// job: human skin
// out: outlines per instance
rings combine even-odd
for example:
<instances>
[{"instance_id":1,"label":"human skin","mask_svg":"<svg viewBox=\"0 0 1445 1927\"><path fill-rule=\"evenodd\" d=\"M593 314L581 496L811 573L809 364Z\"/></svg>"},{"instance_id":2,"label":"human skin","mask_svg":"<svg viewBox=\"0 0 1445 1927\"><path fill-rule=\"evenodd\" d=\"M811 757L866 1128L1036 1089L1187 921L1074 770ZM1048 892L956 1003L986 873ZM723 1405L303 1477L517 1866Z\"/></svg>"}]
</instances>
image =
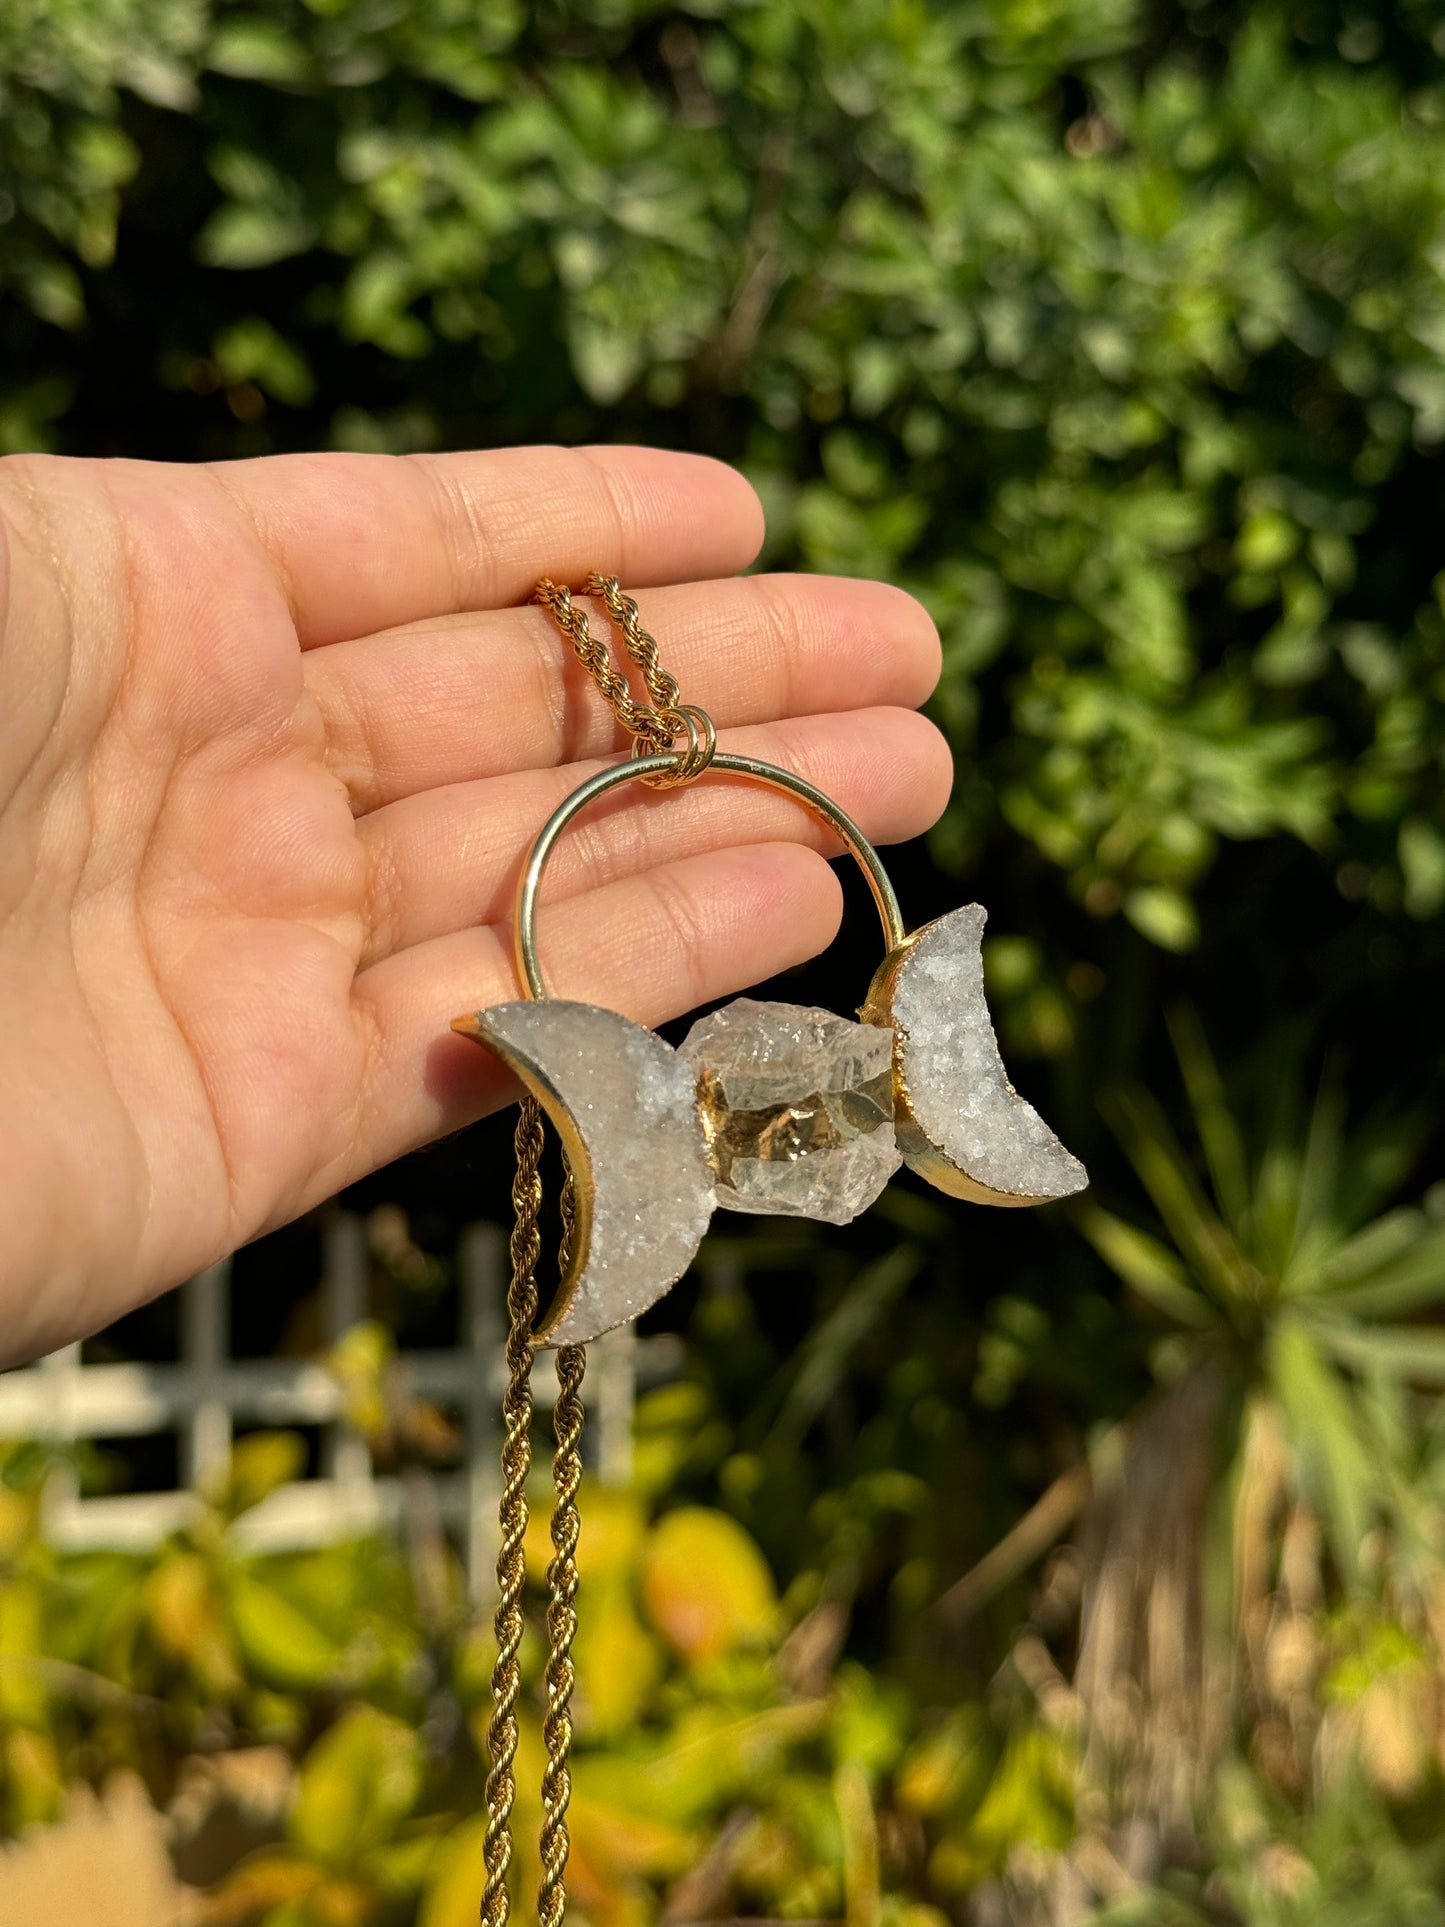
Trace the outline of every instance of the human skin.
<instances>
[{"instance_id":1,"label":"human skin","mask_svg":"<svg viewBox=\"0 0 1445 1927\"><path fill-rule=\"evenodd\" d=\"M471 1121L515 1094L499 1064L447 1028L453 1014L517 996L508 926L517 871L529 839L564 793L626 745L615 720L529 591L542 573L575 584L596 567L632 588L685 697L714 715L723 747L780 762L822 786L880 842L913 837L936 819L950 789L949 753L933 726L913 712L938 676L938 637L919 604L885 584L800 576L744 576L763 535L760 505L741 476L702 457L611 447L396 457L325 454L202 467L13 456L0 464L0 1359L16 1361L93 1330L391 1159ZM841 912L828 835L798 806L757 788L706 781L682 796L628 789L569 831L550 870L540 921L551 987L653 1025L801 961L829 943Z\"/></svg>"}]
</instances>

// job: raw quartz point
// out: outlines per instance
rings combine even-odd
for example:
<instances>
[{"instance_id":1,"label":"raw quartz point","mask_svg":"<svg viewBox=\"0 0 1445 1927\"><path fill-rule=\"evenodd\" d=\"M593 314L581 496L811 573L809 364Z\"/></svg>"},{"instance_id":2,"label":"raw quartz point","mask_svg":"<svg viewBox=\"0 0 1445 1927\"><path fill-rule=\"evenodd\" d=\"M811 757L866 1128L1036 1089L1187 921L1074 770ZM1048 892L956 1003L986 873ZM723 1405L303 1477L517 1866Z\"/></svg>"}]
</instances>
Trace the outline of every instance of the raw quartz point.
<instances>
[{"instance_id":1,"label":"raw quartz point","mask_svg":"<svg viewBox=\"0 0 1445 1927\"><path fill-rule=\"evenodd\" d=\"M742 1212L802 1216L845 1225L873 1203L902 1162L894 1134L892 1082L893 1035L890 1030L858 1024L822 1009L761 1002L744 997L694 1024L679 1052L694 1073L715 1176L717 1203Z\"/></svg>"}]
</instances>

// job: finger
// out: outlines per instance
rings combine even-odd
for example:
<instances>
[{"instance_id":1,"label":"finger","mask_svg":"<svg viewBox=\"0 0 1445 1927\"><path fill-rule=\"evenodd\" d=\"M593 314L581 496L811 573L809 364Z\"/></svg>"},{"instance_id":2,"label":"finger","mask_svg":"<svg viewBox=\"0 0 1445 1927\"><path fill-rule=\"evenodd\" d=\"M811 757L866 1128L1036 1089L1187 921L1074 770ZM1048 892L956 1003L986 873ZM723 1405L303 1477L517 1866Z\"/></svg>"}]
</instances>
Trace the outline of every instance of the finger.
<instances>
[{"instance_id":1,"label":"finger","mask_svg":"<svg viewBox=\"0 0 1445 1927\"><path fill-rule=\"evenodd\" d=\"M594 567L640 585L732 572L752 562L762 538L762 511L752 488L737 472L709 458L648 448L526 448L429 455L307 454L212 465L208 474L242 513L269 556L285 589L302 645L307 648L454 611L494 608L521 601L544 573L575 585Z\"/></svg>"},{"instance_id":2,"label":"finger","mask_svg":"<svg viewBox=\"0 0 1445 1927\"><path fill-rule=\"evenodd\" d=\"M509 918L519 872L529 841L559 803L602 764L525 772L428 791L374 812L359 823L368 876L364 964L466 927ZM629 786L597 802L568 829L547 869L544 902L549 905L662 865L725 848L788 840L833 856L842 846L811 812L793 800L745 781L713 775L680 794ZM908 709L872 709L841 715L803 718L727 734L719 747L776 763L809 779L840 804L874 842L901 841L921 833L935 821L948 800L952 765L946 741L930 722Z\"/></svg>"},{"instance_id":3,"label":"finger","mask_svg":"<svg viewBox=\"0 0 1445 1927\"><path fill-rule=\"evenodd\" d=\"M819 855L795 845L762 845L694 857L601 888L556 906L541 933L549 987L558 995L610 1007L644 1024L656 1024L800 963L827 946L836 932L842 907L838 877ZM357 980L357 1006L373 1043L362 1132L347 1152L347 1164L322 1179L332 1188L487 1112L510 1094L511 1083L495 1059L447 1029L452 1016L519 996L507 931L493 927L451 935L401 953L364 972Z\"/></svg>"},{"instance_id":4,"label":"finger","mask_svg":"<svg viewBox=\"0 0 1445 1927\"><path fill-rule=\"evenodd\" d=\"M541 768L616 749L620 727L544 609L520 608L393 631L312 653L304 668L325 725L330 765L345 780L357 811L372 809L421 790L521 768ZM925 608L903 591L875 581L797 575L753 577L656 589L638 598L645 625L657 636L665 665L678 677L685 699L708 709L719 726L745 726L783 716L892 704L916 706L933 690L941 666L937 631Z\"/></svg>"}]
</instances>

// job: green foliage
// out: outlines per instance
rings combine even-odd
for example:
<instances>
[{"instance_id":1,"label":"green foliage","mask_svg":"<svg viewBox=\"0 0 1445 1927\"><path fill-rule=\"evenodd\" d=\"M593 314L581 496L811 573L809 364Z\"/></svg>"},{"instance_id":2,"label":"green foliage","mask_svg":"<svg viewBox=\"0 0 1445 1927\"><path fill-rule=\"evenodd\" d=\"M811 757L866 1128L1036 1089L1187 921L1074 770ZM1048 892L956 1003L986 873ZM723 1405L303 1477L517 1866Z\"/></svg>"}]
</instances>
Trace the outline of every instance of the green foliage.
<instances>
[{"instance_id":1,"label":"green foliage","mask_svg":"<svg viewBox=\"0 0 1445 1927\"><path fill-rule=\"evenodd\" d=\"M1165 1374L1180 1379L1207 1360L1225 1357L1239 1382L1231 1406L1243 1419L1252 1398L1270 1398L1280 1413L1300 1491L1327 1526L1335 1563L1354 1581L1368 1529L1387 1520L1417 1569L1432 1572L1442 1553L1432 1506L1416 1490L1400 1452L1419 1432L1406 1418L1407 1406L1443 1382L1442 1333L1411 1321L1445 1303L1445 1197L1437 1187L1420 1207L1382 1211L1411 1157L1412 1128L1395 1119L1349 1145L1337 1093L1323 1089L1303 1130L1287 1086L1275 1086L1268 1135L1251 1160L1208 1047L1194 1023L1178 1019L1175 1036L1210 1189L1206 1191L1158 1103L1141 1092L1120 1095L1114 1104L1120 1136L1167 1233L1167 1243L1089 1202L1077 1214L1081 1230L1124 1283L1188 1335L1160 1348Z\"/></svg>"},{"instance_id":2,"label":"green foliage","mask_svg":"<svg viewBox=\"0 0 1445 1927\"><path fill-rule=\"evenodd\" d=\"M1003 838L1064 871L1075 899L1177 952L1198 942L1197 891L1225 841L1289 835L1345 861L1353 891L1422 918L1445 903L1445 821L1438 806L1445 616L1412 493L1445 429L1441 264L1431 239L1445 204L1445 92L1427 43L1403 26L1396 61L1323 50L1313 13L1283 4L1161 35L1130 0L1056 0L1042 9L736 4L691 17L648 8L333 4L78 1L11 13L0 44L10 346L3 407L12 443L76 435L49 427L94 347L126 182L145 224L179 170L210 182L166 214L163 310L140 381L192 395L185 434L239 452L316 438L379 448L606 422L666 439L726 440L767 486L777 555L907 580L938 613L949 653L942 711L970 768L939 848L957 858ZM1337 43L1380 43L1368 12Z\"/></svg>"}]
</instances>

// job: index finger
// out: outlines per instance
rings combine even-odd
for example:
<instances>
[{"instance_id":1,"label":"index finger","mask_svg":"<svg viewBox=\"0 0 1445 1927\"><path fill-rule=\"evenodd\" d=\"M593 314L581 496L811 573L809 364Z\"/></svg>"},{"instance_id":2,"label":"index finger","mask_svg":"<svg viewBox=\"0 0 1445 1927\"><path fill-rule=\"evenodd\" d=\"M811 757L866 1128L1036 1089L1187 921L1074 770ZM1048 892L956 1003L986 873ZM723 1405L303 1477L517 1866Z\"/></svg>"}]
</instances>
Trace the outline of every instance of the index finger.
<instances>
[{"instance_id":1,"label":"index finger","mask_svg":"<svg viewBox=\"0 0 1445 1927\"><path fill-rule=\"evenodd\" d=\"M405 456L340 453L284 456L213 465L208 472L242 512L274 565L305 649L428 617L518 604L543 574L576 586L592 568L618 575L628 587L730 575L753 561L762 540L762 510L750 485L736 471L708 457L637 447L535 447Z\"/></svg>"}]
</instances>

